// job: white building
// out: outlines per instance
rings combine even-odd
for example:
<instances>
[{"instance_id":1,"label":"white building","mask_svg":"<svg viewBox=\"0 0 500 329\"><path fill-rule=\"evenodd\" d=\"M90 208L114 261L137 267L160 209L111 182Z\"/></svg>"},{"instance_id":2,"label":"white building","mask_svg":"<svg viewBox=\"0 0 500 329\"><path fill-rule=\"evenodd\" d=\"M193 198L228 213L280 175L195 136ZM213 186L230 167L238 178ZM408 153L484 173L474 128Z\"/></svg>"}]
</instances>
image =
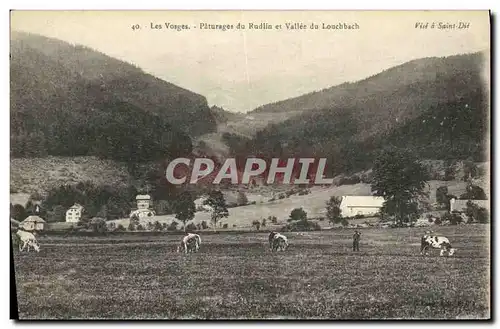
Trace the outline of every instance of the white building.
<instances>
[{"instance_id":1,"label":"white building","mask_svg":"<svg viewBox=\"0 0 500 329\"><path fill-rule=\"evenodd\" d=\"M28 216L25 220L21 222L19 226L25 230L30 231L40 231L44 229L45 225L46 222L40 217L35 215L30 215L32 216Z\"/></svg>"},{"instance_id":2,"label":"white building","mask_svg":"<svg viewBox=\"0 0 500 329\"><path fill-rule=\"evenodd\" d=\"M149 208L151 205L151 198L150 196L146 194L147 195L137 195L136 197L137 205L137 209L149 209Z\"/></svg>"},{"instance_id":3,"label":"white building","mask_svg":"<svg viewBox=\"0 0 500 329\"><path fill-rule=\"evenodd\" d=\"M83 206L82 206L79 204L76 203L66 211L66 222L75 223L79 222L81 218L83 210Z\"/></svg>"},{"instance_id":4,"label":"white building","mask_svg":"<svg viewBox=\"0 0 500 329\"><path fill-rule=\"evenodd\" d=\"M341 204L340 205L341 215L344 217L352 217L358 215L370 216L379 213L383 205L384 201L384 197L374 196L342 196Z\"/></svg>"}]
</instances>

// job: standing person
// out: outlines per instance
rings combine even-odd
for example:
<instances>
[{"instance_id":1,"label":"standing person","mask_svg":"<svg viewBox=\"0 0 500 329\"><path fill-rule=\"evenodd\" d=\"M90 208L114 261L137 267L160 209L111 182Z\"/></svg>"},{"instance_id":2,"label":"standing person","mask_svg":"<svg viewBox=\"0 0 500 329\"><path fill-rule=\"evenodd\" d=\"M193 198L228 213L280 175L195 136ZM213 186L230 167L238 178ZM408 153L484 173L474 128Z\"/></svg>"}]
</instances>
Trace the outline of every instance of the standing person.
<instances>
[{"instance_id":1,"label":"standing person","mask_svg":"<svg viewBox=\"0 0 500 329\"><path fill-rule=\"evenodd\" d=\"M353 251L359 251L359 244L361 233L356 230L354 231L353 240Z\"/></svg>"}]
</instances>

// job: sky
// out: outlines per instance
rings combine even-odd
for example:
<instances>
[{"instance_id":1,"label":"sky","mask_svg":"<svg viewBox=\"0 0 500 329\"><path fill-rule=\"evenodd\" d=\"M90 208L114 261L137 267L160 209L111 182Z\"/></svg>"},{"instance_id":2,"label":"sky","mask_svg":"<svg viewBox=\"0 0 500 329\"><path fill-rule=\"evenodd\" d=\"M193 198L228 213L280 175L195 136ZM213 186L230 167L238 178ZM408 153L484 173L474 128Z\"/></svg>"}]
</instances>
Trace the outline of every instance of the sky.
<instances>
[{"instance_id":1,"label":"sky","mask_svg":"<svg viewBox=\"0 0 500 329\"><path fill-rule=\"evenodd\" d=\"M146 72L206 97L209 104L220 106L229 111L247 112L263 105L347 82L357 81L399 64L422 57L443 56L489 50L490 46L489 12L484 11L112 11L11 11L11 29L35 33L77 44L86 45L113 57L135 64ZM233 29L223 31L219 29L202 29L201 24L233 25ZM357 24L358 29L344 30L322 28L340 24ZM285 23L303 23L307 29L287 30ZM164 24L186 25L189 29L178 30L166 28ZM265 23L273 29L250 29L249 23L256 25ZM417 28L416 23L428 23L427 28ZM458 28L460 22L470 25L466 28ZM238 23L244 24L246 29L236 29ZM310 29L313 22L319 29ZM162 25L161 30L150 26ZM439 28L440 24L449 28Z\"/></svg>"}]
</instances>

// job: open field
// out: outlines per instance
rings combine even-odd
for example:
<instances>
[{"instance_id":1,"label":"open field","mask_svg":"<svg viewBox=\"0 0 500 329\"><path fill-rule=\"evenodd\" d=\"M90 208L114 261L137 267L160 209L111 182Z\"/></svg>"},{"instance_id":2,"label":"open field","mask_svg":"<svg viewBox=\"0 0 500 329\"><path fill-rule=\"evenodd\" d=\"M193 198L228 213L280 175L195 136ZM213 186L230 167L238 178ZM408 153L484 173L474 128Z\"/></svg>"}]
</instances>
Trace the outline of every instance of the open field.
<instances>
[{"instance_id":1,"label":"open field","mask_svg":"<svg viewBox=\"0 0 500 329\"><path fill-rule=\"evenodd\" d=\"M267 233L226 233L202 235L202 247L199 253L188 255L174 253L180 235L168 234L155 236L139 235L115 235L104 237L72 237L40 236L41 253L19 253L16 249L14 257L20 319L61 318L247 318L328 318L332 319L373 318L489 318L489 225L466 225L451 227L440 227L438 233L448 236L457 251L455 256L448 258L438 256L438 250L428 257L419 256L420 237L425 229L362 229L361 252L353 253L350 249L352 230L348 229L305 233L287 233L291 244L287 251L273 254L267 248Z\"/></svg>"}]
</instances>

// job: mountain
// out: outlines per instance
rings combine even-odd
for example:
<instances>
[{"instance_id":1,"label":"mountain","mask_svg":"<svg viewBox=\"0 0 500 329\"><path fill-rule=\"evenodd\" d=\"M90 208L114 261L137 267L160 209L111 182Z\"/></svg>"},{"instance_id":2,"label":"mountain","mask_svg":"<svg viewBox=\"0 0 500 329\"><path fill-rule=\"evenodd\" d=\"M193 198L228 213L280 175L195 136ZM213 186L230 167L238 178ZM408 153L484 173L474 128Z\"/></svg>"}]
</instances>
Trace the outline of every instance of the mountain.
<instances>
[{"instance_id":1,"label":"mountain","mask_svg":"<svg viewBox=\"0 0 500 329\"><path fill-rule=\"evenodd\" d=\"M216 131L216 121L204 97L147 74L135 66L113 58L89 48L37 35L12 31L10 53L11 99L11 156L18 157L57 155L71 156L82 155L93 155L133 162L163 158L191 152L191 137Z\"/></svg>"},{"instance_id":2,"label":"mountain","mask_svg":"<svg viewBox=\"0 0 500 329\"><path fill-rule=\"evenodd\" d=\"M390 145L411 149L424 158L451 159L472 158L479 162L485 158L488 147L486 143L489 124L489 96L482 78L485 60L483 52L439 58L423 58L400 65L358 82L344 84L294 98L263 106L252 111L248 115L272 115L293 113L293 116L280 123L271 124L256 133L251 140L242 139L230 145L231 154L259 154L270 157L308 156L327 157L332 172L336 173L369 168L375 152L381 148Z\"/></svg>"}]
</instances>

